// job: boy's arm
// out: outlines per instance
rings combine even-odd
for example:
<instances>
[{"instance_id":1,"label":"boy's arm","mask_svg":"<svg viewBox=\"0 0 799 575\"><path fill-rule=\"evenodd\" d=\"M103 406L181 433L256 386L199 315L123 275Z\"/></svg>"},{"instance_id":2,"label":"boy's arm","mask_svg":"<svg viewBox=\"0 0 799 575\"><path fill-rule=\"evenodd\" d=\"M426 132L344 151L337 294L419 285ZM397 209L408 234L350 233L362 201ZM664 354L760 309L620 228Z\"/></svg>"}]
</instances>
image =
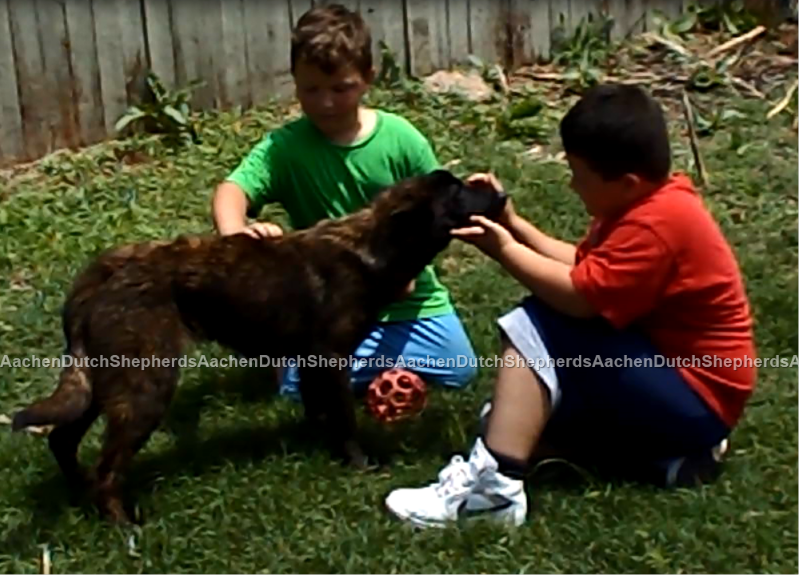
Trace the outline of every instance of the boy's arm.
<instances>
[{"instance_id":1,"label":"boy's arm","mask_svg":"<svg viewBox=\"0 0 799 575\"><path fill-rule=\"evenodd\" d=\"M472 217L480 226L457 230L452 234L465 238L497 261L516 279L553 308L571 316L585 318L601 315L616 327L621 328L650 313L656 308L668 283L676 272L675 258L668 245L654 231L638 224L628 224L615 228L614 233L577 265L571 265L548 258L519 243L506 228L483 217Z\"/></svg>"},{"instance_id":2,"label":"boy's arm","mask_svg":"<svg viewBox=\"0 0 799 575\"><path fill-rule=\"evenodd\" d=\"M527 246L542 255L560 262L574 266L576 255L576 246L567 242L559 240L544 233L520 216L513 212L506 225L518 242Z\"/></svg>"},{"instance_id":3,"label":"boy's arm","mask_svg":"<svg viewBox=\"0 0 799 575\"><path fill-rule=\"evenodd\" d=\"M249 206L249 201L240 186L232 182L224 181L217 187L212 200L212 212L215 228L220 235L228 235L240 232L246 227L246 217Z\"/></svg>"},{"instance_id":4,"label":"boy's arm","mask_svg":"<svg viewBox=\"0 0 799 575\"><path fill-rule=\"evenodd\" d=\"M452 231L453 235L473 244L504 267L513 277L543 301L558 311L574 317L587 318L595 316L598 312L584 296L576 288L571 276L574 265L548 257L517 241L507 228L482 216L473 216L476 226Z\"/></svg>"},{"instance_id":5,"label":"boy's arm","mask_svg":"<svg viewBox=\"0 0 799 575\"><path fill-rule=\"evenodd\" d=\"M509 198L505 211L500 219L501 223L510 231L516 240L534 250L540 254L563 263L574 265L576 257L576 246L549 236L534 226L516 213L511 200ZM476 173L467 178L467 182L478 182L487 184L499 191L504 191L502 185L492 173Z\"/></svg>"},{"instance_id":6,"label":"boy's arm","mask_svg":"<svg viewBox=\"0 0 799 575\"><path fill-rule=\"evenodd\" d=\"M263 222L247 225L247 216L256 214L265 203L277 201L273 183L274 179L274 165L275 145L271 134L255 146L228 177L217 186L212 201L212 215L215 227L222 236L243 232L255 237L272 237L282 235L282 231L278 225Z\"/></svg>"},{"instance_id":7,"label":"boy's arm","mask_svg":"<svg viewBox=\"0 0 799 575\"><path fill-rule=\"evenodd\" d=\"M518 242L513 242L506 245L498 254L497 261L518 281L542 300L555 309L572 317L589 318L597 315L597 311L590 303L576 288L571 277L573 265L546 256Z\"/></svg>"}]
</instances>

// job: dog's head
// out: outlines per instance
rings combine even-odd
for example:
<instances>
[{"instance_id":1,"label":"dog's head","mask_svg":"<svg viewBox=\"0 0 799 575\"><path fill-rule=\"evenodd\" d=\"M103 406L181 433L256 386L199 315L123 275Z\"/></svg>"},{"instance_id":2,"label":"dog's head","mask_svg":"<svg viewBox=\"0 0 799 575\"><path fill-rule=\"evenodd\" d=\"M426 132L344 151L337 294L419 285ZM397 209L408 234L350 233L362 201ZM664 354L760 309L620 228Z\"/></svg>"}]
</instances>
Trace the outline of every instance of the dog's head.
<instances>
[{"instance_id":1,"label":"dog's head","mask_svg":"<svg viewBox=\"0 0 799 575\"><path fill-rule=\"evenodd\" d=\"M506 193L495 190L489 185L482 183L465 183L446 170L438 170L425 177L430 181L426 184L433 189L433 198L432 203L436 226L447 233L454 229L471 225L470 217L474 215L481 215L493 220L498 219L502 213L507 202Z\"/></svg>"},{"instance_id":2,"label":"dog's head","mask_svg":"<svg viewBox=\"0 0 799 575\"><path fill-rule=\"evenodd\" d=\"M426 175L406 179L389 191L387 195L379 201L377 209L389 210L391 219L405 229L406 233L421 233L430 239L438 241L449 241L451 230L472 225L471 216L479 214L495 221L501 215L507 201L506 194L498 191L487 185L475 183L469 185L446 170L437 170Z\"/></svg>"}]
</instances>

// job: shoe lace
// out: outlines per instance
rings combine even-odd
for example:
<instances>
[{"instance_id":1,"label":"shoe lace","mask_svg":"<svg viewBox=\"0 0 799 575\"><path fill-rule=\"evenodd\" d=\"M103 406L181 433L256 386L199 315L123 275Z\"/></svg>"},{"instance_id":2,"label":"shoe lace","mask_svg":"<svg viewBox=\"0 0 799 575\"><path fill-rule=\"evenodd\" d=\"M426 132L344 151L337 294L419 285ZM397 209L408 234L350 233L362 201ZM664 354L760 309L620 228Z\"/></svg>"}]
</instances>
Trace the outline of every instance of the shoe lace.
<instances>
[{"instance_id":1,"label":"shoe lace","mask_svg":"<svg viewBox=\"0 0 799 575\"><path fill-rule=\"evenodd\" d=\"M473 486L476 480L471 465L466 461L460 455L456 455L451 459L449 464L439 473L438 481L434 486L436 494L443 497L447 497L466 492Z\"/></svg>"}]
</instances>

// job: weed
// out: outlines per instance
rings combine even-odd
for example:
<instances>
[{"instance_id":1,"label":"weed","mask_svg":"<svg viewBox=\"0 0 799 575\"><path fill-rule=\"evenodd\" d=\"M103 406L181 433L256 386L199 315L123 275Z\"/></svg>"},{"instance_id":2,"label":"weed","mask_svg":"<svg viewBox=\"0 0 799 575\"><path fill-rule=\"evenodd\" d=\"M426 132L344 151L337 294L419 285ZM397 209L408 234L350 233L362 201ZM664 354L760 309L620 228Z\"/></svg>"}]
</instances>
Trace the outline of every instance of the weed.
<instances>
[{"instance_id":1,"label":"weed","mask_svg":"<svg viewBox=\"0 0 799 575\"><path fill-rule=\"evenodd\" d=\"M579 22L573 34L569 36L564 32L565 26L563 15L559 24L553 33L555 39L552 46L553 62L565 68L564 77L578 93L600 82L603 74L602 70L612 53L613 47L610 37L611 30L614 24L612 18L600 12L597 17L590 15Z\"/></svg>"},{"instance_id":2,"label":"weed","mask_svg":"<svg viewBox=\"0 0 799 575\"><path fill-rule=\"evenodd\" d=\"M751 11L747 9L743 0L727 0L719 2L703 3L691 2L685 8L682 14L677 19L669 19L660 10L654 10L653 24L659 31L662 36L683 37L690 33L702 31L722 31L735 35L747 32L757 25L757 18Z\"/></svg>"},{"instance_id":3,"label":"weed","mask_svg":"<svg viewBox=\"0 0 799 575\"><path fill-rule=\"evenodd\" d=\"M139 105L130 107L122 117L115 124L116 131L121 133L127 128L141 127L143 131L147 133L164 135L167 140L175 143L198 142L198 135L191 118L190 101L192 92L203 85L203 81L193 81L185 88L173 91L167 89L155 73L151 72L147 76L146 81L148 89L147 94Z\"/></svg>"}]
</instances>

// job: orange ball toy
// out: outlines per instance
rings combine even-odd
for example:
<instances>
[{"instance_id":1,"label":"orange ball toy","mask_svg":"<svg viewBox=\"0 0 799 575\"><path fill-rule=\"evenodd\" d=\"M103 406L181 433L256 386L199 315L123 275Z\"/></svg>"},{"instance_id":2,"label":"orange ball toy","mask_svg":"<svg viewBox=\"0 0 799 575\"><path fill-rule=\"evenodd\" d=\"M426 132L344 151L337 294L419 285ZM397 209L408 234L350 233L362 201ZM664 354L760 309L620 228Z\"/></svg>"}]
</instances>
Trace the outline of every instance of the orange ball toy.
<instances>
[{"instance_id":1,"label":"orange ball toy","mask_svg":"<svg viewBox=\"0 0 799 575\"><path fill-rule=\"evenodd\" d=\"M418 375L403 369L395 368L386 371L377 376L370 384L367 391L366 402L367 407L372 416L382 423L393 423L417 414L423 410L427 402L427 388L423 380Z\"/></svg>"}]
</instances>

